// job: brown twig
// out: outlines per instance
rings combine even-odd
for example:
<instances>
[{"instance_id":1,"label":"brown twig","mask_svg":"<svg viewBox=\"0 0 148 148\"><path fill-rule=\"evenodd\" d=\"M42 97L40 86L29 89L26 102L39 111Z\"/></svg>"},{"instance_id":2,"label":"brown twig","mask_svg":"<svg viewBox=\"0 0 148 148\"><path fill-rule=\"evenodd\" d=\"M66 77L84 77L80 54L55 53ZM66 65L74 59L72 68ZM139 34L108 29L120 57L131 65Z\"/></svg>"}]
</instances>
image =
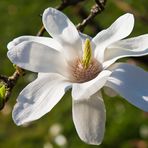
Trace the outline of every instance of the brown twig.
<instances>
[{"instance_id":1,"label":"brown twig","mask_svg":"<svg viewBox=\"0 0 148 148\"><path fill-rule=\"evenodd\" d=\"M16 70L13 74L12 76L8 77L1 75L0 76L1 83L2 81L5 85L6 89L5 99L4 97L2 104L0 108L0 110L4 108L5 104L8 100L11 94L11 91L15 85L17 81L21 74L20 74L18 70Z\"/></svg>"},{"instance_id":2,"label":"brown twig","mask_svg":"<svg viewBox=\"0 0 148 148\"><path fill-rule=\"evenodd\" d=\"M42 36L44 34L45 30L44 26L42 26L39 31L38 30L37 36Z\"/></svg>"},{"instance_id":3,"label":"brown twig","mask_svg":"<svg viewBox=\"0 0 148 148\"><path fill-rule=\"evenodd\" d=\"M5 98L5 101L8 101L8 99L11 93L11 91L15 85L18 79L21 75L17 70L13 73L13 75L8 78L8 82L6 86L8 90L7 91Z\"/></svg>"},{"instance_id":4,"label":"brown twig","mask_svg":"<svg viewBox=\"0 0 148 148\"><path fill-rule=\"evenodd\" d=\"M77 25L77 29L82 32L83 32L84 29L86 25L88 25L91 21L97 14L102 12L104 10L106 2L106 0L95 0L96 4L91 8L90 13L88 16L88 17L85 18L82 22Z\"/></svg>"},{"instance_id":5,"label":"brown twig","mask_svg":"<svg viewBox=\"0 0 148 148\"><path fill-rule=\"evenodd\" d=\"M84 8L82 5L78 5L76 11L74 12L80 16L82 20L88 17L88 13ZM91 21L87 26L90 26L92 28L93 32L93 33L100 32L102 29L102 27L100 26L98 22L93 19ZM94 33L93 35L95 35Z\"/></svg>"},{"instance_id":6,"label":"brown twig","mask_svg":"<svg viewBox=\"0 0 148 148\"><path fill-rule=\"evenodd\" d=\"M81 2L86 0L62 0L61 6L60 4L56 9L57 9L61 11L67 7L71 5L76 5L76 4Z\"/></svg>"},{"instance_id":7,"label":"brown twig","mask_svg":"<svg viewBox=\"0 0 148 148\"><path fill-rule=\"evenodd\" d=\"M3 81L1 82L7 83L8 81L8 77L3 75L0 75L0 82Z\"/></svg>"}]
</instances>

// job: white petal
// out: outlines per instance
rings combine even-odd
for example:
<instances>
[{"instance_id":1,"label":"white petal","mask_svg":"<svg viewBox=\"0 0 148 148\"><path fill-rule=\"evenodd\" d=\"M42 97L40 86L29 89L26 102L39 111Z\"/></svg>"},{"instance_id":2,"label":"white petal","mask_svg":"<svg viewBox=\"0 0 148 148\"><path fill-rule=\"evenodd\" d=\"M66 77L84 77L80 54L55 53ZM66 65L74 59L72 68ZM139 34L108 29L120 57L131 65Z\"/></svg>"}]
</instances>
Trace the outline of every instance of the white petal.
<instances>
[{"instance_id":1,"label":"white petal","mask_svg":"<svg viewBox=\"0 0 148 148\"><path fill-rule=\"evenodd\" d=\"M100 95L96 94L93 94L89 99L83 98L81 100L73 99L73 120L78 134L81 139L85 142L89 144L93 144L98 145L102 142L104 135L105 127L106 113L104 104L103 100Z\"/></svg>"},{"instance_id":2,"label":"white petal","mask_svg":"<svg viewBox=\"0 0 148 148\"><path fill-rule=\"evenodd\" d=\"M103 60L104 54L104 52L106 48L107 47L111 44L122 39L126 37L130 34L133 29L134 23L134 18L132 14L126 13L128 14L123 15L116 20L108 29L102 31L96 35L93 39L93 41L96 45L96 49L95 53L98 60L103 61L104 59Z\"/></svg>"},{"instance_id":3,"label":"white petal","mask_svg":"<svg viewBox=\"0 0 148 148\"><path fill-rule=\"evenodd\" d=\"M62 48L60 44L56 41L51 38L47 37L43 37L31 36L22 36L17 38L16 38L10 42L9 42L7 46L7 47L9 51L12 47L13 48L19 44L25 41L32 41L43 44L44 45L48 46L56 50L61 51L61 47Z\"/></svg>"},{"instance_id":4,"label":"white petal","mask_svg":"<svg viewBox=\"0 0 148 148\"><path fill-rule=\"evenodd\" d=\"M35 42L27 41L25 41L12 48L8 52L8 56L9 58L12 62L13 63L25 69L36 72L52 72L59 73L64 75L65 74L66 76L66 64L67 64L64 57L63 56L60 52L49 47L45 45Z\"/></svg>"},{"instance_id":5,"label":"white petal","mask_svg":"<svg viewBox=\"0 0 148 148\"><path fill-rule=\"evenodd\" d=\"M143 70L142 69L132 65L126 64L119 64L118 66L112 73L108 79L106 86L110 87L113 89L128 101L135 106L145 111L148 111L148 73Z\"/></svg>"},{"instance_id":6,"label":"white petal","mask_svg":"<svg viewBox=\"0 0 148 148\"><path fill-rule=\"evenodd\" d=\"M82 41L84 45L85 40L88 39L91 41L92 39L93 38L88 35L80 32L79 33L79 34L82 40Z\"/></svg>"},{"instance_id":7,"label":"white petal","mask_svg":"<svg viewBox=\"0 0 148 148\"><path fill-rule=\"evenodd\" d=\"M104 57L105 62L103 63L103 67L105 68L109 66L113 63L118 59L120 58L132 56L133 57L143 56L148 54L148 34L144 35L143 35L136 37L132 38L119 41L111 45L107 48L105 52L105 57Z\"/></svg>"},{"instance_id":8,"label":"white petal","mask_svg":"<svg viewBox=\"0 0 148 148\"><path fill-rule=\"evenodd\" d=\"M98 91L103 87L106 82L108 78L111 73L111 71L107 70L102 71L95 79L94 79L90 81L83 83L75 83L73 84L72 95L74 99L88 98L92 95Z\"/></svg>"},{"instance_id":9,"label":"white petal","mask_svg":"<svg viewBox=\"0 0 148 148\"><path fill-rule=\"evenodd\" d=\"M68 55L69 54L68 56L78 56L82 51L82 44L81 39L77 30L75 26L68 18L68 17L61 12L57 10L52 8L49 8L45 10L43 14L43 22L44 26L48 32L53 38L59 42L60 42L63 47L64 51L65 49Z\"/></svg>"},{"instance_id":10,"label":"white petal","mask_svg":"<svg viewBox=\"0 0 148 148\"><path fill-rule=\"evenodd\" d=\"M16 104L14 107L12 115L13 117L14 122L18 125L21 125L34 120L38 119L48 112L58 103L65 93L70 85L68 82L66 82L62 76L55 74L48 74L43 75L42 73L42 76L40 76L34 81L24 88L24 89L20 94L18 97L18 99Z\"/></svg>"}]
</instances>

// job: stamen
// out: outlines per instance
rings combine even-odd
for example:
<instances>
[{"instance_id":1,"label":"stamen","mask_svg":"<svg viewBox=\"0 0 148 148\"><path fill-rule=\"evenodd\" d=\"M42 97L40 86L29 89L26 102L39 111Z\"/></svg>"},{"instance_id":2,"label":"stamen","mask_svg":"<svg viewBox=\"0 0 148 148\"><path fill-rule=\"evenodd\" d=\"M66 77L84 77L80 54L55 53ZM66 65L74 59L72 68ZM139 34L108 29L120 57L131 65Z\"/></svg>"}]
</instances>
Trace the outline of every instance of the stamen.
<instances>
[{"instance_id":1,"label":"stamen","mask_svg":"<svg viewBox=\"0 0 148 148\"><path fill-rule=\"evenodd\" d=\"M84 68L80 59L78 58L76 59L72 62L70 64L70 68L71 78L70 78L72 82L81 83L89 81L95 78L102 70L102 64L97 61L96 59L92 58L92 59L87 69Z\"/></svg>"}]
</instances>

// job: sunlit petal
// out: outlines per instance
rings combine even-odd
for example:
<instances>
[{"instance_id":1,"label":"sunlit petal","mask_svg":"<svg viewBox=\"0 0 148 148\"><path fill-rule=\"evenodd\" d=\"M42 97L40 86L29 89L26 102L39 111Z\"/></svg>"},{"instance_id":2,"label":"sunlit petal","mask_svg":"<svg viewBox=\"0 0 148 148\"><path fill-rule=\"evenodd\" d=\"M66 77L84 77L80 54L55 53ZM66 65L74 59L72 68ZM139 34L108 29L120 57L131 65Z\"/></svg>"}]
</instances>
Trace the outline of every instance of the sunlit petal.
<instances>
[{"instance_id":1,"label":"sunlit petal","mask_svg":"<svg viewBox=\"0 0 148 148\"><path fill-rule=\"evenodd\" d=\"M44 26L50 35L63 46L63 51L67 53L67 57L77 56L81 54L82 50L82 42L78 32L74 24L70 21L68 17L61 12L53 8L49 8L45 10L43 14L43 18L42 18Z\"/></svg>"},{"instance_id":2,"label":"sunlit petal","mask_svg":"<svg viewBox=\"0 0 148 148\"><path fill-rule=\"evenodd\" d=\"M74 99L88 98L94 94L102 88L106 82L108 78L111 73L111 71L107 70L102 71L95 79L94 79L90 81L83 83L74 83L73 86L72 91L72 95Z\"/></svg>"},{"instance_id":3,"label":"sunlit petal","mask_svg":"<svg viewBox=\"0 0 148 148\"><path fill-rule=\"evenodd\" d=\"M105 68L109 66L117 60L117 59L125 57L136 57L143 56L148 54L148 34L144 35L143 35L136 37L132 38L119 41L111 45L106 49L105 54L103 66Z\"/></svg>"},{"instance_id":4,"label":"sunlit petal","mask_svg":"<svg viewBox=\"0 0 148 148\"><path fill-rule=\"evenodd\" d=\"M89 97L91 98L81 98L80 100L78 99L73 99L73 120L78 134L81 139L85 142L89 144L93 144L98 145L101 143L104 136L105 127L106 113L104 104L103 100L99 94L98 93L91 96Z\"/></svg>"},{"instance_id":5,"label":"sunlit petal","mask_svg":"<svg viewBox=\"0 0 148 148\"><path fill-rule=\"evenodd\" d=\"M143 70L142 69L132 65L126 64L119 64L117 67L112 73L108 79L107 83L105 85L112 88L113 89L128 101L135 106L143 110L148 112L148 73Z\"/></svg>"},{"instance_id":6,"label":"sunlit petal","mask_svg":"<svg viewBox=\"0 0 148 148\"><path fill-rule=\"evenodd\" d=\"M13 48L19 44L25 41L31 41L35 42L40 43L49 47L56 50L61 51L61 47L62 48L60 44L56 41L51 38L47 37L43 37L31 36L22 36L17 38L16 38L10 42L9 42L7 46L7 47L9 51L12 47Z\"/></svg>"},{"instance_id":7,"label":"sunlit petal","mask_svg":"<svg viewBox=\"0 0 148 148\"><path fill-rule=\"evenodd\" d=\"M132 32L134 24L134 18L132 14L126 13L128 14L125 14L118 18L108 29L104 30L99 33L93 38L93 42L96 44L96 48L95 52L96 56L98 59L98 60L103 61L104 59L104 52L107 47L111 44L122 39L126 37Z\"/></svg>"},{"instance_id":8,"label":"sunlit petal","mask_svg":"<svg viewBox=\"0 0 148 148\"><path fill-rule=\"evenodd\" d=\"M13 63L25 69L36 72L52 72L59 73L67 76L66 67L67 64L64 57L61 52L60 52L49 47L45 45L35 42L24 41L13 48L10 48L12 49L8 51L8 56L9 58L12 62ZM56 60L57 59L59 60Z\"/></svg>"},{"instance_id":9,"label":"sunlit petal","mask_svg":"<svg viewBox=\"0 0 148 148\"><path fill-rule=\"evenodd\" d=\"M55 74L42 74L34 81L24 88L18 97L18 99L16 105L14 106L13 113L12 112L14 122L18 125L21 125L34 120L38 119L48 112L58 103L65 93L70 86L70 82L69 84L62 76Z\"/></svg>"}]
</instances>

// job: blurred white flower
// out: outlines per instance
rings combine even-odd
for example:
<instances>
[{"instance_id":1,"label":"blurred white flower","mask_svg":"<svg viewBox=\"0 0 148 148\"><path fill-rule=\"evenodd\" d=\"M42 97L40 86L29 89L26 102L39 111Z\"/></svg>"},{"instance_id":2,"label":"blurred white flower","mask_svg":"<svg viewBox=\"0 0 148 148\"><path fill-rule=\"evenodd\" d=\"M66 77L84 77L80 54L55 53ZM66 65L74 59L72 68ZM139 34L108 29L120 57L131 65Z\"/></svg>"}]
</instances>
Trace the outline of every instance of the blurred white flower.
<instances>
[{"instance_id":1,"label":"blurred white flower","mask_svg":"<svg viewBox=\"0 0 148 148\"><path fill-rule=\"evenodd\" d=\"M57 123L53 124L49 129L49 134L53 137L57 136L57 135L61 134L62 130L62 128L61 124Z\"/></svg>"},{"instance_id":2,"label":"blurred white flower","mask_svg":"<svg viewBox=\"0 0 148 148\"><path fill-rule=\"evenodd\" d=\"M43 14L43 23L45 28L52 38L46 37L23 36L15 39L8 44L8 56L11 61L18 66L31 71L39 73L38 78L27 86L20 94L12 114L14 122L19 125L38 119L51 110L60 100L68 89L72 87L72 94L73 102L72 106L73 120L77 131L80 138L87 143L92 144L101 144L104 135L106 115L104 103L101 94L100 89L104 86L110 87L132 104L145 111L148 111L148 73L143 70L142 69L132 65L121 63L115 64L111 67L110 67L114 62L120 58L132 56L134 57L139 56L143 56L148 54L148 34L143 35L133 38L121 40L129 35L133 29L134 23L134 19L133 15L128 13L120 17L107 29L100 32L93 38L78 32L74 25L64 14L57 10L52 8L47 8Z\"/></svg>"},{"instance_id":3,"label":"blurred white flower","mask_svg":"<svg viewBox=\"0 0 148 148\"><path fill-rule=\"evenodd\" d=\"M55 140L55 142L58 146L62 147L67 145L67 140L65 136L61 134L57 136L56 135L54 142Z\"/></svg>"},{"instance_id":4,"label":"blurred white flower","mask_svg":"<svg viewBox=\"0 0 148 148\"><path fill-rule=\"evenodd\" d=\"M142 125L140 128L140 134L142 138L148 138L148 126L146 125Z\"/></svg>"},{"instance_id":5,"label":"blurred white flower","mask_svg":"<svg viewBox=\"0 0 148 148\"><path fill-rule=\"evenodd\" d=\"M44 144L43 148L54 148L52 144L49 142L48 142Z\"/></svg>"}]
</instances>

